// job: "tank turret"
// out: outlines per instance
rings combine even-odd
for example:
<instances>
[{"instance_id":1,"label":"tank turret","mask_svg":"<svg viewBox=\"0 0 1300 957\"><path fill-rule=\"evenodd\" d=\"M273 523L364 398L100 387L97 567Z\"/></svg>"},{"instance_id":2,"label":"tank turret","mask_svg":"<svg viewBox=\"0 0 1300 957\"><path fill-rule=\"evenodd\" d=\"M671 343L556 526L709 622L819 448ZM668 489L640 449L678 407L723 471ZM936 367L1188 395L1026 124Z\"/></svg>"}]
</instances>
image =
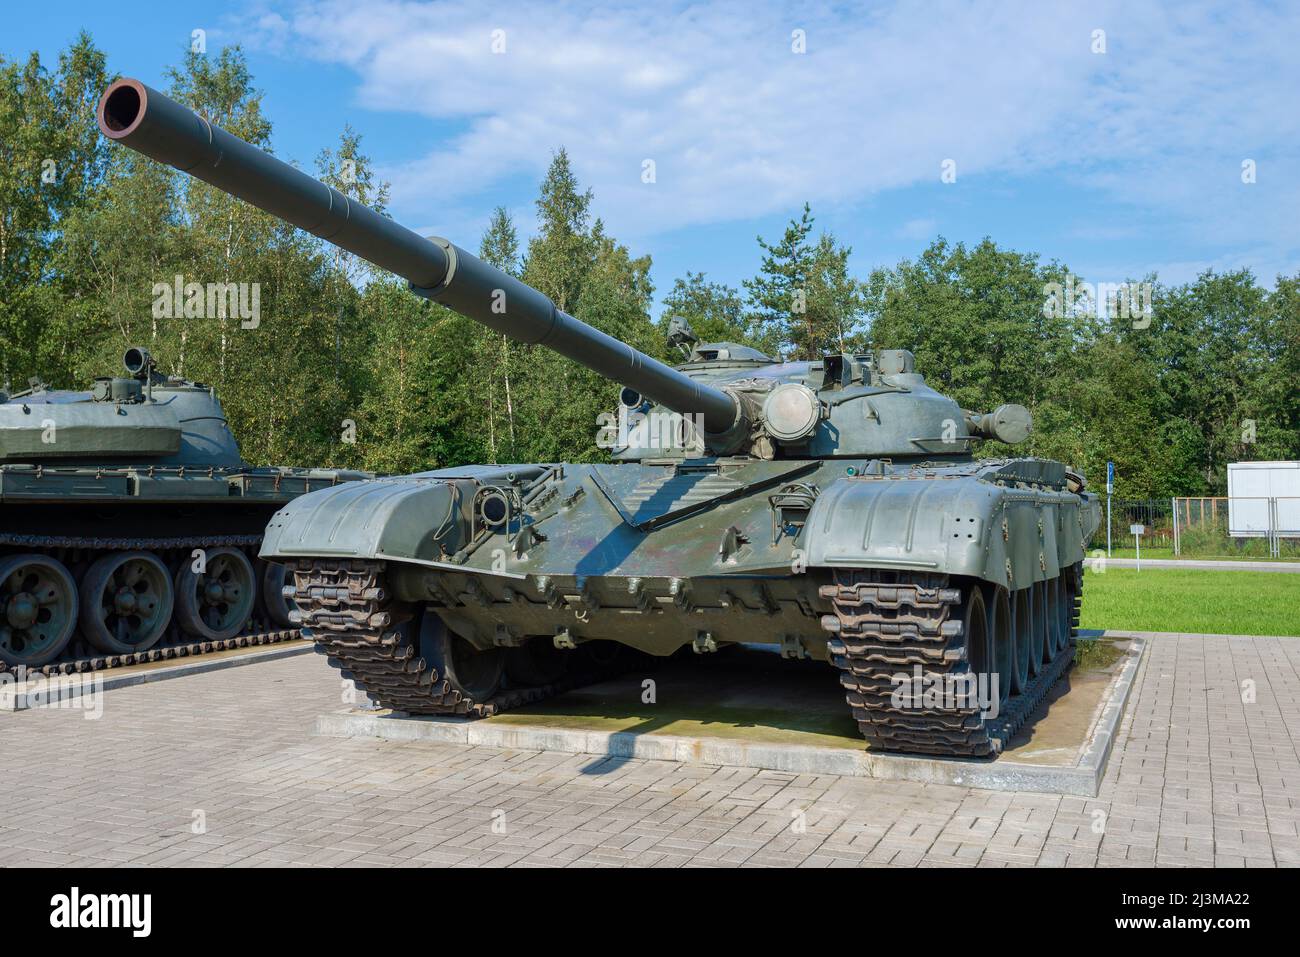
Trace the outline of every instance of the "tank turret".
<instances>
[{"instance_id":1,"label":"tank turret","mask_svg":"<svg viewBox=\"0 0 1300 957\"><path fill-rule=\"evenodd\" d=\"M160 467L240 468L244 463L215 393L202 384L159 374L149 353L139 346L126 349L122 362L129 376L100 376L88 392L49 390L42 386L13 396L0 405L0 462L72 462L83 460L111 464L142 459Z\"/></svg>"}]
</instances>

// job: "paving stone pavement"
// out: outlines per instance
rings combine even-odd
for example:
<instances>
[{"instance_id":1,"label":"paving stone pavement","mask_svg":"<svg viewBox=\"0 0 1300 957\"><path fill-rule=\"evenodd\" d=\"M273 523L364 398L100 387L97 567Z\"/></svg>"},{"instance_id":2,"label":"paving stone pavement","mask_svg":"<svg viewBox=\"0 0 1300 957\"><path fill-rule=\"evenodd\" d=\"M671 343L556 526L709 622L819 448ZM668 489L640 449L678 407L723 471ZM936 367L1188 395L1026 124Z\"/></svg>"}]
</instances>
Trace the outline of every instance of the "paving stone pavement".
<instances>
[{"instance_id":1,"label":"paving stone pavement","mask_svg":"<svg viewBox=\"0 0 1300 957\"><path fill-rule=\"evenodd\" d=\"M0 749L7 771L0 780L0 865L465 866L941 866L1296 866L1300 854L1300 639L1171 636L1152 638L1100 795L1095 799L576 755L314 737L308 733L316 714L343 706L339 676L316 655L111 691L98 721L77 710L44 709L0 715Z\"/></svg>"}]
</instances>

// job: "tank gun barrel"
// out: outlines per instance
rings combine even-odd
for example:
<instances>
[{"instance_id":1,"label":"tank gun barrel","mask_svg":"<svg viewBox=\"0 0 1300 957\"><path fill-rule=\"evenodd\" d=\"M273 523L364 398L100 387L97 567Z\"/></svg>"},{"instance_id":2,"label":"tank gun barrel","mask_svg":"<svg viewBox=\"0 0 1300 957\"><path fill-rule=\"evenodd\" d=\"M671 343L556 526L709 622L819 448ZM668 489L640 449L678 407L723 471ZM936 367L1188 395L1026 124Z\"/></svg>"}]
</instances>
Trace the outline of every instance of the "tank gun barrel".
<instances>
[{"instance_id":1,"label":"tank gun barrel","mask_svg":"<svg viewBox=\"0 0 1300 957\"><path fill-rule=\"evenodd\" d=\"M413 291L518 341L548 347L674 411L703 417L706 432L713 434L735 432L744 413L734 396L695 380L559 310L547 296L445 240L421 236L204 119L191 110L137 80L126 78L114 82L102 95L97 110L98 127L106 137L197 178L407 280Z\"/></svg>"}]
</instances>

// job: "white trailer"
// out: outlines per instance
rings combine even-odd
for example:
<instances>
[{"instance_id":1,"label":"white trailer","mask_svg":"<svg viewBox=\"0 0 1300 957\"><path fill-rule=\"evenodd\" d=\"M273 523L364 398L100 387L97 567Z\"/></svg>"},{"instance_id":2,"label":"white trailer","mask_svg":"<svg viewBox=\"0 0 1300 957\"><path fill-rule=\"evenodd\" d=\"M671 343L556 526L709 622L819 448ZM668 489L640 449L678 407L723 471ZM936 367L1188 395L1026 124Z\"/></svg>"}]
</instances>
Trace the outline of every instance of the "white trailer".
<instances>
[{"instance_id":1,"label":"white trailer","mask_svg":"<svg viewBox=\"0 0 1300 957\"><path fill-rule=\"evenodd\" d=\"M1274 539L1300 537L1300 461L1230 463L1227 470L1229 505L1229 534L1233 537L1262 537Z\"/></svg>"}]
</instances>

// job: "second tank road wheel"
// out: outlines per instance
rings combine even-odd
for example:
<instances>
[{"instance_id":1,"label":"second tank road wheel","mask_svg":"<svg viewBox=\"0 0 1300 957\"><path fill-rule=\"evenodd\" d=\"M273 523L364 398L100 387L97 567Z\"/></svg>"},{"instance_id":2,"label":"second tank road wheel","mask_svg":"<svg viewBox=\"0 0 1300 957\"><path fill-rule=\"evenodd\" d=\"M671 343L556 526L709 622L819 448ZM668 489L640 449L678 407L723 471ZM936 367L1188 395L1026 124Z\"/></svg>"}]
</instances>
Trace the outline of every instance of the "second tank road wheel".
<instances>
[{"instance_id":1,"label":"second tank road wheel","mask_svg":"<svg viewBox=\"0 0 1300 957\"><path fill-rule=\"evenodd\" d=\"M285 629L296 627L291 621L290 614L295 607L291 599L285 597L283 591L286 583L292 581L284 566L276 563L259 561L260 570L259 581L259 606L269 621Z\"/></svg>"},{"instance_id":2,"label":"second tank road wheel","mask_svg":"<svg viewBox=\"0 0 1300 957\"><path fill-rule=\"evenodd\" d=\"M1048 581L1047 586L1049 594L1049 612L1047 654L1049 660L1055 657L1060 651L1066 638L1062 626L1064 607L1064 584L1060 575Z\"/></svg>"},{"instance_id":3,"label":"second tank road wheel","mask_svg":"<svg viewBox=\"0 0 1300 957\"><path fill-rule=\"evenodd\" d=\"M1071 567L1062 569L1058 582L1060 600L1059 605L1059 624L1058 653L1064 652L1071 642L1073 635L1072 619L1074 606L1071 582L1075 570Z\"/></svg>"},{"instance_id":4,"label":"second tank road wheel","mask_svg":"<svg viewBox=\"0 0 1300 957\"><path fill-rule=\"evenodd\" d=\"M453 633L436 613L427 610L414 624L419 630L419 653L454 689L473 701L485 701L497 693L501 686L506 658L506 649L495 648L480 650L468 641Z\"/></svg>"},{"instance_id":5,"label":"second tank road wheel","mask_svg":"<svg viewBox=\"0 0 1300 957\"><path fill-rule=\"evenodd\" d=\"M170 573L159 558L149 552L136 551L105 555L93 563L83 576L80 605L80 619L83 636L98 650L111 654L127 654L148 650L162 637L171 619L174 599Z\"/></svg>"},{"instance_id":6,"label":"second tank road wheel","mask_svg":"<svg viewBox=\"0 0 1300 957\"><path fill-rule=\"evenodd\" d=\"M206 551L203 572L195 571L193 562L187 556L175 579L177 622L184 631L193 636L213 641L229 639L239 634L252 615L256 593L256 580L250 560L240 551L233 548L217 548Z\"/></svg>"},{"instance_id":7,"label":"second tank road wheel","mask_svg":"<svg viewBox=\"0 0 1300 957\"><path fill-rule=\"evenodd\" d=\"M51 557L37 554L22 554L0 559L0 658L9 666L35 668L49 663L59 656L71 639L77 620L78 599L76 585L71 575L62 563Z\"/></svg>"}]
</instances>

